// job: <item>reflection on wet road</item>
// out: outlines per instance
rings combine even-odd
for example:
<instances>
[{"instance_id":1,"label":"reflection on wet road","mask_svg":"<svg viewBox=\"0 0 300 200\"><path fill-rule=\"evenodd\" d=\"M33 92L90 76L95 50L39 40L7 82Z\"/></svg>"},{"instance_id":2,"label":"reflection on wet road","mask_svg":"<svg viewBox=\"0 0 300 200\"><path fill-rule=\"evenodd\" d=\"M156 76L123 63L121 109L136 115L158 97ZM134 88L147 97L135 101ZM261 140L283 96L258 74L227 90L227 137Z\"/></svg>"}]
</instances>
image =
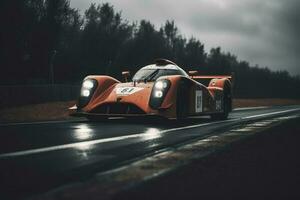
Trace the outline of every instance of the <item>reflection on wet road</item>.
<instances>
[{"instance_id":1,"label":"reflection on wet road","mask_svg":"<svg viewBox=\"0 0 300 200\"><path fill-rule=\"evenodd\" d=\"M288 106L284 107L277 107L236 111L231 114L229 120L215 122L206 117L190 118L183 122L155 120L145 119L115 119L102 122L90 122L86 121L76 122L37 124L5 125L0 125L0 134L2 138L0 141L0 168L1 172L0 176L1 186L5 185L3 193L4 197L22 197L36 193L46 191L50 188L70 181L87 178L97 172L114 168L138 157L153 153L158 150L176 145L197 138L204 137L209 134L217 134L222 130L247 121L274 115L279 115L291 112L299 112L299 106Z\"/></svg>"}]
</instances>

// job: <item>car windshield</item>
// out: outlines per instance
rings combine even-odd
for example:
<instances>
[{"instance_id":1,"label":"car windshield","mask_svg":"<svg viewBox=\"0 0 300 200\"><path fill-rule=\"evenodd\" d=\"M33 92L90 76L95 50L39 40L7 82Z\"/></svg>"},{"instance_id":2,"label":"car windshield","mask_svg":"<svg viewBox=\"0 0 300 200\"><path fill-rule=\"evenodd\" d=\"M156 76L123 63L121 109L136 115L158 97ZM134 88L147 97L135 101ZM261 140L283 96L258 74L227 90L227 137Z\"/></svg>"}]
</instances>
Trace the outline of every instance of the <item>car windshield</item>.
<instances>
[{"instance_id":1,"label":"car windshield","mask_svg":"<svg viewBox=\"0 0 300 200\"><path fill-rule=\"evenodd\" d=\"M160 77L162 76L173 75L185 75L180 71L176 69L141 69L134 75L133 80L134 81L154 81Z\"/></svg>"}]
</instances>

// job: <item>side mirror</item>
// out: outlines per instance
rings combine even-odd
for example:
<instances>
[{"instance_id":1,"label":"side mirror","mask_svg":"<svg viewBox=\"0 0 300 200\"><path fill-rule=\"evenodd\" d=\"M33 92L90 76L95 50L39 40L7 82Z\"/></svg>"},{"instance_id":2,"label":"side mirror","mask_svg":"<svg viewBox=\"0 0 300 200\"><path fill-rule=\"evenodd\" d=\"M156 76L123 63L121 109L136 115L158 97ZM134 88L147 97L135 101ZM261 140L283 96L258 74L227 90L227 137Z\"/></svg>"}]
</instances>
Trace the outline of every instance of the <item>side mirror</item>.
<instances>
[{"instance_id":1,"label":"side mirror","mask_svg":"<svg viewBox=\"0 0 300 200\"><path fill-rule=\"evenodd\" d=\"M130 76L130 72L128 71L123 71L122 73L123 79L124 77L125 82L128 82Z\"/></svg>"},{"instance_id":2,"label":"side mirror","mask_svg":"<svg viewBox=\"0 0 300 200\"><path fill-rule=\"evenodd\" d=\"M194 76L198 74L198 71L188 71L188 73L190 76Z\"/></svg>"}]
</instances>

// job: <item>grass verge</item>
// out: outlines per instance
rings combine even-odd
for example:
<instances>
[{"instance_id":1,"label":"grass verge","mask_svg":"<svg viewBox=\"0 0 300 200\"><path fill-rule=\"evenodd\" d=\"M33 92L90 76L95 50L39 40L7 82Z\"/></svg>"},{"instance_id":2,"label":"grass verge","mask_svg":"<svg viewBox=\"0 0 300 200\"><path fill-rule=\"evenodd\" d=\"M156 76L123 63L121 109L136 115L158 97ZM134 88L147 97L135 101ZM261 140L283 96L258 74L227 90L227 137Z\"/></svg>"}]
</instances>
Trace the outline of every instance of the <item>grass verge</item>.
<instances>
[{"instance_id":1,"label":"grass verge","mask_svg":"<svg viewBox=\"0 0 300 200\"><path fill-rule=\"evenodd\" d=\"M39 104L21 106L9 108L5 108L0 110L0 123L19 122L30 122L37 121L58 120L63 120L68 119L70 118L68 110L68 108L74 105L76 101L68 101L66 102L55 102Z\"/></svg>"}]
</instances>

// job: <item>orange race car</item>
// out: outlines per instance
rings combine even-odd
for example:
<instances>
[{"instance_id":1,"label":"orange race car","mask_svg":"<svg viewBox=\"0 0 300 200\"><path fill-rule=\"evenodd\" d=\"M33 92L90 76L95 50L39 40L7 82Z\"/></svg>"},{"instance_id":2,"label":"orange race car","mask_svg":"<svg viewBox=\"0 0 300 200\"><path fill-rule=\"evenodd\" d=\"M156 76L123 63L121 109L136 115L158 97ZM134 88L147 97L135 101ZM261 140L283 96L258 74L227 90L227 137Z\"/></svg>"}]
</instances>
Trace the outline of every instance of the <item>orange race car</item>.
<instances>
[{"instance_id":1,"label":"orange race car","mask_svg":"<svg viewBox=\"0 0 300 200\"><path fill-rule=\"evenodd\" d=\"M196 71L189 71L190 76L182 69L174 63L168 60L162 59L157 59L154 64L148 65L140 69L133 77L131 81L128 81L129 76L129 72L122 72L125 82L123 83L109 76L99 75L95 75L87 76L83 81L79 98L77 104L72 108L76 110L75 115L85 116L89 119L114 117L119 116L127 117L132 116L160 116L171 119L183 119L190 116L205 115L209 115L216 119L226 119L229 113L232 109L232 89L231 76L198 76Z\"/></svg>"}]
</instances>

